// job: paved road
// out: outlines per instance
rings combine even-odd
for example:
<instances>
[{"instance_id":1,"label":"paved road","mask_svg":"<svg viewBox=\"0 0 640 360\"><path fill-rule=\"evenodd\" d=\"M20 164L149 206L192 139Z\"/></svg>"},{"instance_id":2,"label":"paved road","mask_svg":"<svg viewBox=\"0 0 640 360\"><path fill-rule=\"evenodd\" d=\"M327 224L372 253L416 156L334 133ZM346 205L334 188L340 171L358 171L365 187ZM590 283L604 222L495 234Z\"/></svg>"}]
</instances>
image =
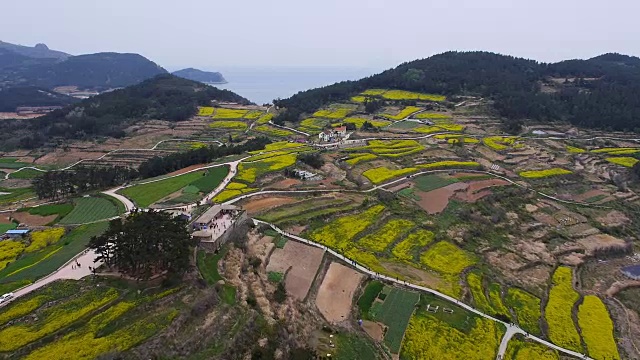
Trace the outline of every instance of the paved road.
<instances>
[{"instance_id":1,"label":"paved road","mask_svg":"<svg viewBox=\"0 0 640 360\"><path fill-rule=\"evenodd\" d=\"M46 285L57 280L64 279L69 279L78 280L90 275L92 274L88 267L99 267L103 262L93 262L97 256L93 250L88 250L85 252L80 253L57 270L45 277L38 280L34 283L14 291L14 300L21 297ZM80 264L80 268L76 266L76 262ZM0 306L6 305L8 303L2 303Z\"/></svg>"},{"instance_id":2,"label":"paved road","mask_svg":"<svg viewBox=\"0 0 640 360\"><path fill-rule=\"evenodd\" d=\"M511 335L518 333L524 334L530 339L554 349L565 354L585 359L590 359L586 355L567 349L561 347L527 333L516 325L511 325L484 313L448 295L439 292L430 288L424 287L376 273L346 257L325 246L304 238L285 232L273 224L259 220L253 219L254 223L267 225L282 235L294 240L316 247L320 248L351 265L361 272L365 273L373 277L420 291L427 292L439 297L482 317L486 318L504 325L507 329L505 336L511 334L505 341L504 337L501 344L504 343L505 350Z\"/></svg>"}]
</instances>

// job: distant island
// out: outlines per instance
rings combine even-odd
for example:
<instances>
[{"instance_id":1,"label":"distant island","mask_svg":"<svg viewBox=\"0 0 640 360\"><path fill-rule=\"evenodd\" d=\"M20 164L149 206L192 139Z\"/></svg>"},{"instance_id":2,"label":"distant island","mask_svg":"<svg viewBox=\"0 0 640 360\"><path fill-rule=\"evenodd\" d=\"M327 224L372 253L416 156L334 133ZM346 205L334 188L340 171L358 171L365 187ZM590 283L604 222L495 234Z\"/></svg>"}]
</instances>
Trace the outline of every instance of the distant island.
<instances>
[{"instance_id":1,"label":"distant island","mask_svg":"<svg viewBox=\"0 0 640 360\"><path fill-rule=\"evenodd\" d=\"M172 73L173 75L190 80L196 81L209 84L223 84L227 82L220 72L210 72L204 71L197 69L191 68L187 68Z\"/></svg>"}]
</instances>

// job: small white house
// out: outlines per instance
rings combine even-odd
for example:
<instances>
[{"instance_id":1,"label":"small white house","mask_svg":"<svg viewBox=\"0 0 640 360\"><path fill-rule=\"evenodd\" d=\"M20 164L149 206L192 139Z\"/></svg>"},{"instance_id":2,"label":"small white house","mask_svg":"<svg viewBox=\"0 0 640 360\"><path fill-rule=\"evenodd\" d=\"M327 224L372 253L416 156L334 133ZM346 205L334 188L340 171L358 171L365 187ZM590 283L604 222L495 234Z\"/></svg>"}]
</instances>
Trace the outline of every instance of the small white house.
<instances>
[{"instance_id":1,"label":"small white house","mask_svg":"<svg viewBox=\"0 0 640 360\"><path fill-rule=\"evenodd\" d=\"M327 129L322 131L319 135L319 140L327 142L331 141L344 138L347 135L347 131L346 126L342 126L331 129Z\"/></svg>"}]
</instances>

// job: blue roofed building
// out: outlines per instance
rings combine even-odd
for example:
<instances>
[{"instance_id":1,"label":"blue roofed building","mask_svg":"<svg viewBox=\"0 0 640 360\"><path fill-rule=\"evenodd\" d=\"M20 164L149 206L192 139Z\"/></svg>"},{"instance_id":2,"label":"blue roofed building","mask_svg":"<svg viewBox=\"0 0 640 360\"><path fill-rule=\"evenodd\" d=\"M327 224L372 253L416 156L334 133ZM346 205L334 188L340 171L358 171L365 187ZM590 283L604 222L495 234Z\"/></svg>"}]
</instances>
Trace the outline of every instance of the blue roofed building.
<instances>
[{"instance_id":1,"label":"blue roofed building","mask_svg":"<svg viewBox=\"0 0 640 360\"><path fill-rule=\"evenodd\" d=\"M4 234L10 238L18 238L22 237L26 235L31 231L27 229L22 229L18 230L9 230Z\"/></svg>"}]
</instances>

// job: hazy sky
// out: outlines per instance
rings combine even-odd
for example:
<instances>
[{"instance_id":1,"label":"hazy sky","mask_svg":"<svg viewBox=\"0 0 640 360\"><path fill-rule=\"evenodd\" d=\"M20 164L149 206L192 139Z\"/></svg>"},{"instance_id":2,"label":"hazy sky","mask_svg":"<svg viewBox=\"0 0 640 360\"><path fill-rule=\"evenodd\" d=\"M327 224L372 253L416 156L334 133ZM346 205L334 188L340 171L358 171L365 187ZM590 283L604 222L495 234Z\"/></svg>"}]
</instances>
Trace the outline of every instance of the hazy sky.
<instances>
[{"instance_id":1,"label":"hazy sky","mask_svg":"<svg viewBox=\"0 0 640 360\"><path fill-rule=\"evenodd\" d=\"M109 51L139 53L169 69L185 66L208 68L235 66L338 66L382 69L449 50L487 50L545 61L555 61L568 58L587 58L606 52L618 52L640 56L640 28L637 24L640 2L636 0L479 0L225 0L114 0L102 1L80 0L0 0L0 40L27 45L43 42L52 48L75 54Z\"/></svg>"}]
</instances>

